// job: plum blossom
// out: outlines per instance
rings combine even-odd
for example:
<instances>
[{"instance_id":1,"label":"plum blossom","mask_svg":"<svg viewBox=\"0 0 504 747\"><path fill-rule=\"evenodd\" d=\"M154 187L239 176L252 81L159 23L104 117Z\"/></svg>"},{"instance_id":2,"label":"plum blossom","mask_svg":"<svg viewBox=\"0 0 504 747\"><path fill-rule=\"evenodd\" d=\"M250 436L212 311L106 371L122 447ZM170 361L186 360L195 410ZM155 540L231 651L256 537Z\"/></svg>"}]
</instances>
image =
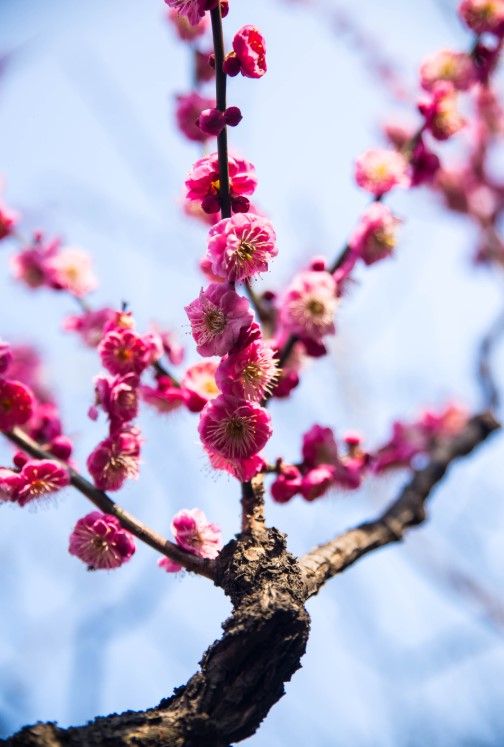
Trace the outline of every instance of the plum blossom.
<instances>
[{"instance_id":1,"label":"plum blossom","mask_svg":"<svg viewBox=\"0 0 504 747\"><path fill-rule=\"evenodd\" d=\"M68 247L59 251L49 258L45 264L46 280L47 284L54 289L67 291L77 297L81 298L97 287L97 280L91 270L91 259L88 253L80 248Z\"/></svg>"},{"instance_id":2,"label":"plum blossom","mask_svg":"<svg viewBox=\"0 0 504 747\"><path fill-rule=\"evenodd\" d=\"M100 405L110 418L112 426L117 426L132 420L138 415L138 397L139 377L134 373L129 373L122 376L115 376L101 375L95 378L96 405Z\"/></svg>"},{"instance_id":3,"label":"plum blossom","mask_svg":"<svg viewBox=\"0 0 504 747\"><path fill-rule=\"evenodd\" d=\"M435 85L431 92L425 97L420 100L418 104L418 109L425 118L426 126L437 140L443 141L451 137L464 127L465 121L457 109L457 94L452 84L448 82L442 81Z\"/></svg>"},{"instance_id":4,"label":"plum blossom","mask_svg":"<svg viewBox=\"0 0 504 747\"><path fill-rule=\"evenodd\" d=\"M33 239L32 243L11 258L11 266L14 277L33 289L48 285L49 281L48 262L56 256L60 243L60 239L54 239L47 242L41 232L36 232Z\"/></svg>"},{"instance_id":5,"label":"plum blossom","mask_svg":"<svg viewBox=\"0 0 504 747\"><path fill-rule=\"evenodd\" d=\"M409 186L409 181L407 174L407 163L404 157L396 151L377 148L366 151L357 159L355 175L357 184L364 189L370 192L376 196L380 196L391 190L395 186Z\"/></svg>"},{"instance_id":6,"label":"plum blossom","mask_svg":"<svg viewBox=\"0 0 504 747\"><path fill-rule=\"evenodd\" d=\"M103 337L105 326L113 320L115 316L114 310L108 307L104 307L93 311L86 311L81 315L75 315L67 317L64 321L63 325L64 331L73 331L79 334L84 344L90 347L97 347Z\"/></svg>"},{"instance_id":7,"label":"plum blossom","mask_svg":"<svg viewBox=\"0 0 504 747\"><path fill-rule=\"evenodd\" d=\"M32 415L34 403L34 398L29 388L17 381L0 378L0 431L7 431L16 426L23 425L27 423Z\"/></svg>"},{"instance_id":8,"label":"plum blossom","mask_svg":"<svg viewBox=\"0 0 504 747\"><path fill-rule=\"evenodd\" d=\"M189 140L197 142L205 142L210 135L198 126L197 122L202 112L215 107L215 99L204 97L196 92L192 92L186 95L178 95L175 113L177 124L180 130Z\"/></svg>"},{"instance_id":9,"label":"plum blossom","mask_svg":"<svg viewBox=\"0 0 504 747\"><path fill-rule=\"evenodd\" d=\"M13 231L19 218L18 214L10 209L0 202L0 241L6 238L11 235Z\"/></svg>"},{"instance_id":10,"label":"plum blossom","mask_svg":"<svg viewBox=\"0 0 504 747\"><path fill-rule=\"evenodd\" d=\"M217 213L220 209L219 195L220 186L218 154L214 153L209 156L199 159L193 166L185 183L187 191L186 196L187 200L199 201L204 211L210 213ZM253 194L257 185L257 179L254 166L247 160L229 156L229 165L230 195L233 212L247 212L250 202L243 196Z\"/></svg>"},{"instance_id":11,"label":"plum blossom","mask_svg":"<svg viewBox=\"0 0 504 747\"><path fill-rule=\"evenodd\" d=\"M204 16L207 9L207 0L165 0L165 3L171 8L175 9L179 15L185 17L192 26L196 27Z\"/></svg>"},{"instance_id":12,"label":"plum blossom","mask_svg":"<svg viewBox=\"0 0 504 747\"><path fill-rule=\"evenodd\" d=\"M477 34L492 33L501 36L504 32L504 0L463 0L459 7L459 12L466 25Z\"/></svg>"},{"instance_id":13,"label":"plum blossom","mask_svg":"<svg viewBox=\"0 0 504 747\"><path fill-rule=\"evenodd\" d=\"M55 462L48 459L38 460L28 459L22 467L21 471L11 478L11 486L12 490L10 500L22 507L32 501L56 492L69 484L70 478L68 471Z\"/></svg>"},{"instance_id":14,"label":"plum blossom","mask_svg":"<svg viewBox=\"0 0 504 747\"><path fill-rule=\"evenodd\" d=\"M235 58L239 63L238 70L243 76L251 78L259 78L263 76L267 70L266 57L266 44L263 36L258 29L251 25L246 25L235 34L232 45ZM228 58L229 54L224 66L226 73L226 62L229 66ZM233 65L231 74L234 74Z\"/></svg>"},{"instance_id":15,"label":"plum blossom","mask_svg":"<svg viewBox=\"0 0 504 747\"><path fill-rule=\"evenodd\" d=\"M349 241L349 245L352 252L363 260L368 266L390 255L395 247L396 239L396 229L401 221L395 217L388 207L380 203L372 203L363 215L359 224Z\"/></svg>"},{"instance_id":16,"label":"plum blossom","mask_svg":"<svg viewBox=\"0 0 504 747\"><path fill-rule=\"evenodd\" d=\"M293 497L300 492L301 488L302 476L300 470L294 465L282 464L279 473L277 477L271 486L271 493L274 500L279 503L286 503Z\"/></svg>"},{"instance_id":17,"label":"plum blossom","mask_svg":"<svg viewBox=\"0 0 504 747\"><path fill-rule=\"evenodd\" d=\"M325 464L321 464L307 471L302 477L300 491L303 497L308 501L312 501L324 495L330 487L334 485L336 474L336 470L333 465Z\"/></svg>"},{"instance_id":18,"label":"plum blossom","mask_svg":"<svg viewBox=\"0 0 504 747\"><path fill-rule=\"evenodd\" d=\"M143 401L152 406L160 413L168 413L186 404L188 397L187 392L174 384L170 378L165 376L158 376L156 382L157 386L153 387L146 385L141 385L139 390Z\"/></svg>"},{"instance_id":19,"label":"plum blossom","mask_svg":"<svg viewBox=\"0 0 504 747\"><path fill-rule=\"evenodd\" d=\"M5 373L13 359L13 355L11 347L8 343L3 341L0 338L0 375Z\"/></svg>"},{"instance_id":20,"label":"plum blossom","mask_svg":"<svg viewBox=\"0 0 504 747\"><path fill-rule=\"evenodd\" d=\"M250 328L253 320L253 315L247 299L238 295L232 288L223 284L211 283L206 290L201 290L199 297L189 304L185 309L191 325L192 334L196 342L198 353L205 357L216 356L223 356L236 346L240 338L241 333Z\"/></svg>"},{"instance_id":21,"label":"plum blossom","mask_svg":"<svg viewBox=\"0 0 504 747\"><path fill-rule=\"evenodd\" d=\"M335 333L333 317L338 304L336 283L334 279L327 271L304 271L297 275L287 289L280 310L280 319L282 324L289 332L302 338L306 338L320 342L324 335Z\"/></svg>"},{"instance_id":22,"label":"plum blossom","mask_svg":"<svg viewBox=\"0 0 504 747\"><path fill-rule=\"evenodd\" d=\"M216 371L216 381L219 388L224 393L252 401L261 401L267 392L269 392L279 376L278 361L272 348L261 340L257 340L236 353L231 353L223 358Z\"/></svg>"},{"instance_id":23,"label":"plum blossom","mask_svg":"<svg viewBox=\"0 0 504 747\"><path fill-rule=\"evenodd\" d=\"M260 453L244 459L238 458L226 458L220 455L208 448L204 447L209 459L211 465L213 469L224 471L231 475L241 482L249 481L260 472L264 469L266 464L264 459Z\"/></svg>"},{"instance_id":24,"label":"plum blossom","mask_svg":"<svg viewBox=\"0 0 504 747\"><path fill-rule=\"evenodd\" d=\"M188 368L181 382L181 387L186 396L186 405L191 412L200 412L208 401L215 398L219 395L219 390L217 386L215 376L217 365L215 361L203 361Z\"/></svg>"},{"instance_id":25,"label":"plum blossom","mask_svg":"<svg viewBox=\"0 0 504 747\"><path fill-rule=\"evenodd\" d=\"M271 417L268 411L256 404L228 395L221 395L209 402L201 412L198 430L202 443L206 448L227 459L247 459L260 452L272 434Z\"/></svg>"},{"instance_id":26,"label":"plum blossom","mask_svg":"<svg viewBox=\"0 0 504 747\"><path fill-rule=\"evenodd\" d=\"M176 542L185 550L199 557L213 559L218 555L222 547L221 529L216 525L208 522L204 513L198 508L192 509L181 509L174 517L171 524L171 530Z\"/></svg>"},{"instance_id":27,"label":"plum blossom","mask_svg":"<svg viewBox=\"0 0 504 747\"><path fill-rule=\"evenodd\" d=\"M245 214L240 213L220 221L210 229L209 235L207 255L212 264L212 271L217 275L231 281L239 281L251 278L259 273L268 271L268 262L279 253L275 243L276 237L271 221L249 212Z\"/></svg>"},{"instance_id":28,"label":"plum blossom","mask_svg":"<svg viewBox=\"0 0 504 747\"><path fill-rule=\"evenodd\" d=\"M108 332L98 345L98 350L103 366L112 374L123 375L129 373L141 374L144 369L150 364L152 355L149 347L143 339L131 330L119 328Z\"/></svg>"},{"instance_id":29,"label":"plum blossom","mask_svg":"<svg viewBox=\"0 0 504 747\"><path fill-rule=\"evenodd\" d=\"M104 514L98 511L93 511L77 521L70 537L69 546L69 553L77 557L87 564L89 570L108 569L118 568L132 557L136 549L133 537L129 532L122 527L118 519L112 515Z\"/></svg>"},{"instance_id":30,"label":"plum blossom","mask_svg":"<svg viewBox=\"0 0 504 747\"><path fill-rule=\"evenodd\" d=\"M89 456L87 462L88 469L93 478L95 486L100 489L112 491L119 490L128 478L138 479L141 437L139 429L131 426L121 431L116 432L101 442L97 446Z\"/></svg>"},{"instance_id":31,"label":"plum blossom","mask_svg":"<svg viewBox=\"0 0 504 747\"><path fill-rule=\"evenodd\" d=\"M175 7L171 7L168 11L168 19L174 27L179 37L182 41L191 41L205 33L209 26L210 21L208 15L204 14L196 25L192 25L188 20L186 16L178 13Z\"/></svg>"},{"instance_id":32,"label":"plum blossom","mask_svg":"<svg viewBox=\"0 0 504 747\"><path fill-rule=\"evenodd\" d=\"M427 58L420 67L421 86L428 91L432 91L437 83L441 81L446 81L452 84L454 88L460 91L466 91L475 81L475 72L473 60L469 54L465 53L459 53L448 50L442 50Z\"/></svg>"}]
</instances>

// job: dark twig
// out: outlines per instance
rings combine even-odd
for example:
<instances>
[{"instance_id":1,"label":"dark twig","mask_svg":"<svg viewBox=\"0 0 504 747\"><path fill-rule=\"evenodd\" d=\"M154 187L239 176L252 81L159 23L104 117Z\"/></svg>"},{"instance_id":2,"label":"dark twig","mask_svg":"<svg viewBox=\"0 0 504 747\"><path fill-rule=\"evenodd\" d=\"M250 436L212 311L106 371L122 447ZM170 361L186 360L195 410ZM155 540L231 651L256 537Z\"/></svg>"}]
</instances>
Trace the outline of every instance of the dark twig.
<instances>
[{"instance_id":1,"label":"dark twig","mask_svg":"<svg viewBox=\"0 0 504 747\"><path fill-rule=\"evenodd\" d=\"M220 2L216 8L211 11L211 18L215 61L216 83L216 105L221 112L225 112L227 106L226 101L226 89L227 77L223 70L224 54L224 43ZM218 157L219 167L219 195L222 219L231 217L231 208L228 161L227 129L225 125L217 138Z\"/></svg>"},{"instance_id":2,"label":"dark twig","mask_svg":"<svg viewBox=\"0 0 504 747\"><path fill-rule=\"evenodd\" d=\"M364 523L333 540L312 550L301 558L299 562L304 571L309 596L316 595L326 581L344 570L366 554L382 546L401 540L407 528L420 524L426 519L425 503L434 487L444 476L451 463L456 459L470 453L492 433L501 427L490 412L484 412L471 418L461 432L452 438L441 441L433 448L428 466L414 472L413 477L397 499L383 515L374 521Z\"/></svg>"},{"instance_id":3,"label":"dark twig","mask_svg":"<svg viewBox=\"0 0 504 747\"><path fill-rule=\"evenodd\" d=\"M214 579L214 565L213 561L200 558L185 551L177 545L165 539L126 511L110 499L106 493L98 489L76 471L44 449L17 427L10 431L2 434L9 440L31 456L38 459L51 459L60 464L69 471L71 484L104 513L113 515L120 521L122 526L143 542L188 570L211 579Z\"/></svg>"},{"instance_id":4,"label":"dark twig","mask_svg":"<svg viewBox=\"0 0 504 747\"><path fill-rule=\"evenodd\" d=\"M500 400L500 395L490 361L491 355L494 347L504 332L504 310L502 310L492 324L490 328L481 341L478 352L478 381L482 392L484 405L490 409L495 409L499 406Z\"/></svg>"}]
</instances>

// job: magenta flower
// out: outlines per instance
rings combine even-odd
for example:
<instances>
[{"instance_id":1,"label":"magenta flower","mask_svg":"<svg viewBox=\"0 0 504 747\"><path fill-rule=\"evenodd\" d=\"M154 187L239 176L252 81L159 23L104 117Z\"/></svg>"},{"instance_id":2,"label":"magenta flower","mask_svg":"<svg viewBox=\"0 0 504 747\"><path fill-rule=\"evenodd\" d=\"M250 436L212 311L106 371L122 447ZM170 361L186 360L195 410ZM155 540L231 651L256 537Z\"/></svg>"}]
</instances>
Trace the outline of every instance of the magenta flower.
<instances>
[{"instance_id":1,"label":"magenta flower","mask_svg":"<svg viewBox=\"0 0 504 747\"><path fill-rule=\"evenodd\" d=\"M199 557L213 559L218 555L222 547L221 530L217 525L208 523L204 513L198 508L192 509L183 509L176 514L173 519L171 525L171 530L177 543L185 550Z\"/></svg>"},{"instance_id":2,"label":"magenta flower","mask_svg":"<svg viewBox=\"0 0 504 747\"><path fill-rule=\"evenodd\" d=\"M214 213L220 210L219 194L220 188L218 157L216 152L197 161L193 166L185 183L187 190L186 199L200 202L204 211L210 213ZM249 203L244 196L253 194L257 185L257 179L254 166L248 161L230 156L229 162L230 193L233 210L237 212L247 212ZM239 209L243 204L244 199L247 204L247 210Z\"/></svg>"},{"instance_id":3,"label":"magenta flower","mask_svg":"<svg viewBox=\"0 0 504 747\"><path fill-rule=\"evenodd\" d=\"M0 339L0 375L5 373L9 366L12 361L13 357L12 351L10 345Z\"/></svg>"},{"instance_id":4,"label":"magenta flower","mask_svg":"<svg viewBox=\"0 0 504 747\"><path fill-rule=\"evenodd\" d=\"M297 335L302 338L307 338L320 342L323 336L335 332L333 317L338 304L336 283L334 279L327 271L304 271L295 277L285 294L280 311L280 319L282 324L289 332Z\"/></svg>"},{"instance_id":5,"label":"magenta flower","mask_svg":"<svg viewBox=\"0 0 504 747\"><path fill-rule=\"evenodd\" d=\"M174 573L178 572L182 570L182 566L179 564L166 557L162 557L158 562L158 566L164 570L169 573Z\"/></svg>"},{"instance_id":6,"label":"magenta flower","mask_svg":"<svg viewBox=\"0 0 504 747\"><path fill-rule=\"evenodd\" d=\"M185 17L192 26L197 26L205 14L207 4L207 0L165 0L165 3L171 8L175 9L179 15Z\"/></svg>"},{"instance_id":7,"label":"magenta flower","mask_svg":"<svg viewBox=\"0 0 504 747\"><path fill-rule=\"evenodd\" d=\"M268 268L268 262L279 253L275 243L276 237L271 221L250 213L243 214L239 213L229 218L223 219L210 229L209 236L207 255L212 264L212 270L216 275L231 281L239 281L251 278L261 272L266 272Z\"/></svg>"},{"instance_id":8,"label":"magenta flower","mask_svg":"<svg viewBox=\"0 0 504 747\"><path fill-rule=\"evenodd\" d=\"M246 298L239 296L229 285L213 283L204 291L202 289L198 298L184 308L191 324L192 333L197 345L197 350L200 355L207 357L216 355L221 357L230 351L237 344L241 333L246 331L251 325L253 320L253 313Z\"/></svg>"},{"instance_id":9,"label":"magenta flower","mask_svg":"<svg viewBox=\"0 0 504 747\"><path fill-rule=\"evenodd\" d=\"M97 488L112 491L119 490L128 478L137 479L139 474L139 465L141 438L139 428L130 427L115 433L98 444L87 460L87 466Z\"/></svg>"},{"instance_id":10,"label":"magenta flower","mask_svg":"<svg viewBox=\"0 0 504 747\"><path fill-rule=\"evenodd\" d=\"M30 460L26 461L21 470L17 475L17 484L11 495L11 501L18 503L21 507L32 501L49 494L55 493L70 483L70 476L68 471L53 461L49 460Z\"/></svg>"},{"instance_id":11,"label":"magenta flower","mask_svg":"<svg viewBox=\"0 0 504 747\"><path fill-rule=\"evenodd\" d=\"M188 395L186 391L173 384L170 378L163 376L159 376L156 381L157 385L155 388L150 386L144 385L140 385L140 393L143 401L152 406L160 413L168 413L178 408L187 402Z\"/></svg>"},{"instance_id":12,"label":"magenta flower","mask_svg":"<svg viewBox=\"0 0 504 747\"><path fill-rule=\"evenodd\" d=\"M203 361L188 368L181 382L181 387L187 396L186 401L188 409L192 412L200 412L208 401L217 397L220 393L216 383L215 376L217 365L214 361Z\"/></svg>"},{"instance_id":13,"label":"magenta flower","mask_svg":"<svg viewBox=\"0 0 504 747\"><path fill-rule=\"evenodd\" d=\"M465 121L457 109L457 94L451 83L441 81L435 85L431 93L421 99L418 104L418 108L420 112L425 118L426 126L437 140L443 141L451 137L464 127Z\"/></svg>"},{"instance_id":14,"label":"magenta flower","mask_svg":"<svg viewBox=\"0 0 504 747\"><path fill-rule=\"evenodd\" d=\"M18 214L8 208L0 202L0 240L4 239L11 235L19 218Z\"/></svg>"},{"instance_id":15,"label":"magenta flower","mask_svg":"<svg viewBox=\"0 0 504 747\"><path fill-rule=\"evenodd\" d=\"M248 459L260 451L272 435L271 417L268 411L257 404L226 395L222 395L207 403L200 416L198 430L203 445L210 450L227 459Z\"/></svg>"},{"instance_id":16,"label":"magenta flower","mask_svg":"<svg viewBox=\"0 0 504 747\"><path fill-rule=\"evenodd\" d=\"M223 393L252 401L260 401L271 389L279 375L278 362L273 349L261 340L257 340L236 353L230 353L227 357L223 358L216 371L216 381L219 388Z\"/></svg>"},{"instance_id":17,"label":"magenta flower","mask_svg":"<svg viewBox=\"0 0 504 747\"><path fill-rule=\"evenodd\" d=\"M271 486L271 493L274 500L279 503L286 503L300 491L302 478L300 471L296 466L281 464L280 473Z\"/></svg>"},{"instance_id":18,"label":"magenta flower","mask_svg":"<svg viewBox=\"0 0 504 747\"><path fill-rule=\"evenodd\" d=\"M349 245L353 253L364 261L366 265L370 265L392 254L396 241L396 229L401 221L395 217L388 207L380 203L372 203L362 217L360 222L349 241Z\"/></svg>"},{"instance_id":19,"label":"magenta flower","mask_svg":"<svg viewBox=\"0 0 504 747\"><path fill-rule=\"evenodd\" d=\"M211 465L213 469L224 471L231 475L241 482L249 481L256 475L265 468L266 463L261 454L256 454L251 457L244 459L237 458L235 459L228 459L204 447L209 459Z\"/></svg>"},{"instance_id":20,"label":"magenta flower","mask_svg":"<svg viewBox=\"0 0 504 747\"><path fill-rule=\"evenodd\" d=\"M79 248L70 247L62 250L50 257L45 264L46 280L47 284L54 289L67 291L77 297L81 298L97 287L97 280L91 270L91 259L88 253Z\"/></svg>"},{"instance_id":21,"label":"magenta flower","mask_svg":"<svg viewBox=\"0 0 504 747\"><path fill-rule=\"evenodd\" d=\"M316 424L308 432L303 435L303 439L302 452L305 465L310 468L324 464L336 465L339 461L339 457L337 445L331 428L321 426Z\"/></svg>"},{"instance_id":22,"label":"magenta flower","mask_svg":"<svg viewBox=\"0 0 504 747\"><path fill-rule=\"evenodd\" d=\"M475 70L473 61L470 55L466 53L457 53L450 50L442 50L424 60L420 68L421 86L428 91L432 91L435 85L441 81L445 81L450 82L458 91L465 91L475 82L476 78Z\"/></svg>"},{"instance_id":23,"label":"magenta flower","mask_svg":"<svg viewBox=\"0 0 504 747\"><path fill-rule=\"evenodd\" d=\"M135 543L132 535L122 527L118 519L111 515L95 511L78 520L70 537L69 546L69 553L77 557L88 565L88 570L109 569L117 568L129 560L135 551Z\"/></svg>"},{"instance_id":24,"label":"magenta flower","mask_svg":"<svg viewBox=\"0 0 504 747\"><path fill-rule=\"evenodd\" d=\"M151 353L148 346L141 337L129 329L118 329L108 332L99 344L98 350L103 366L112 374L123 375L129 373L140 375L150 363Z\"/></svg>"},{"instance_id":25,"label":"magenta flower","mask_svg":"<svg viewBox=\"0 0 504 747\"><path fill-rule=\"evenodd\" d=\"M492 33L502 37L504 30L504 4L503 0L463 0L459 7L459 12L466 25L477 34Z\"/></svg>"},{"instance_id":26,"label":"magenta flower","mask_svg":"<svg viewBox=\"0 0 504 747\"><path fill-rule=\"evenodd\" d=\"M209 134L198 126L197 121L203 111L215 107L215 99L203 97L196 92L191 92L190 94L177 96L177 104L175 113L177 124L180 130L189 140L197 142L204 142L208 140Z\"/></svg>"},{"instance_id":27,"label":"magenta flower","mask_svg":"<svg viewBox=\"0 0 504 747\"><path fill-rule=\"evenodd\" d=\"M312 501L320 497L326 493L328 489L333 486L336 474L336 470L333 465L321 464L320 465L308 471L302 478L300 491L303 497L308 501Z\"/></svg>"},{"instance_id":28,"label":"magenta flower","mask_svg":"<svg viewBox=\"0 0 504 747\"><path fill-rule=\"evenodd\" d=\"M407 176L407 163L404 157L396 151L376 148L367 151L357 159L355 175L357 184L364 189L379 197L390 190L395 186L409 186L409 180Z\"/></svg>"},{"instance_id":29,"label":"magenta flower","mask_svg":"<svg viewBox=\"0 0 504 747\"><path fill-rule=\"evenodd\" d=\"M0 431L7 431L16 426L23 425L29 420L32 415L34 402L33 396L30 390L20 382L6 379L0 378Z\"/></svg>"},{"instance_id":30,"label":"magenta flower","mask_svg":"<svg viewBox=\"0 0 504 747\"><path fill-rule=\"evenodd\" d=\"M183 41L191 41L204 34L209 26L210 21L208 16L204 15L196 25L192 25L188 20L186 16L180 15L175 8L171 8L168 12L167 18L173 25L179 38Z\"/></svg>"},{"instance_id":31,"label":"magenta flower","mask_svg":"<svg viewBox=\"0 0 504 747\"><path fill-rule=\"evenodd\" d=\"M0 467L0 502L10 502L19 484L19 473L7 468Z\"/></svg>"},{"instance_id":32,"label":"magenta flower","mask_svg":"<svg viewBox=\"0 0 504 747\"><path fill-rule=\"evenodd\" d=\"M168 359L172 365L179 365L183 362L185 351L183 347L179 342L173 332L165 330L157 330L161 338L163 348L163 352L167 355Z\"/></svg>"},{"instance_id":33,"label":"magenta flower","mask_svg":"<svg viewBox=\"0 0 504 747\"><path fill-rule=\"evenodd\" d=\"M259 78L263 76L267 70L266 57L266 44L264 38L257 28L251 25L246 25L239 30L235 35L233 41L233 50L240 64L240 71L243 76L251 78Z\"/></svg>"},{"instance_id":34,"label":"magenta flower","mask_svg":"<svg viewBox=\"0 0 504 747\"><path fill-rule=\"evenodd\" d=\"M139 378L135 373L130 373L123 376L110 377L112 376L101 375L95 378L96 405L100 405L110 418L111 422L115 427L132 420L138 415L138 396Z\"/></svg>"},{"instance_id":35,"label":"magenta flower","mask_svg":"<svg viewBox=\"0 0 504 747\"><path fill-rule=\"evenodd\" d=\"M114 319L115 311L111 308L106 307L93 311L87 311L80 315L70 316L65 319L63 325L64 330L77 332L85 344L90 347L97 347L103 337L105 326Z\"/></svg>"},{"instance_id":36,"label":"magenta flower","mask_svg":"<svg viewBox=\"0 0 504 747\"><path fill-rule=\"evenodd\" d=\"M29 287L33 289L48 285L49 281L48 277L49 275L48 264L51 259L55 257L60 244L60 240L56 239L46 242L41 233L36 233L32 244L12 257L11 262L11 267L15 278L23 282Z\"/></svg>"}]
</instances>

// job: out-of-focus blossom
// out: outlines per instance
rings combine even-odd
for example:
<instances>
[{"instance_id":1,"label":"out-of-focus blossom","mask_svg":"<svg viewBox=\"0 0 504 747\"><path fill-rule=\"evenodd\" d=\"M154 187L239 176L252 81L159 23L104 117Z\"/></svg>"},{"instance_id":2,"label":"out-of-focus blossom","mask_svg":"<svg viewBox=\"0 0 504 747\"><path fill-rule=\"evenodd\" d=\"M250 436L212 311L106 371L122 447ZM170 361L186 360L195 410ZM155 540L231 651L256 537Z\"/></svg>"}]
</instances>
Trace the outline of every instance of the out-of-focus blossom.
<instances>
[{"instance_id":1,"label":"out-of-focus blossom","mask_svg":"<svg viewBox=\"0 0 504 747\"><path fill-rule=\"evenodd\" d=\"M356 162L356 169L355 173L356 181L359 186L377 196L381 196L389 191L395 186L409 186L409 180L407 174L407 163L405 159L399 152L385 149L376 148L366 151Z\"/></svg>"},{"instance_id":2,"label":"out-of-focus blossom","mask_svg":"<svg viewBox=\"0 0 504 747\"><path fill-rule=\"evenodd\" d=\"M304 271L295 277L286 292L281 305L280 318L282 325L291 333L303 338L321 341L323 336L335 333L335 328L333 318L338 304L336 283L333 277L327 272Z\"/></svg>"},{"instance_id":3,"label":"out-of-focus blossom","mask_svg":"<svg viewBox=\"0 0 504 747\"><path fill-rule=\"evenodd\" d=\"M360 222L349 241L350 250L363 260L365 264L370 265L392 254L396 241L396 230L401 221L394 216L390 208L380 203L373 203L367 209L362 217Z\"/></svg>"},{"instance_id":4,"label":"out-of-focus blossom","mask_svg":"<svg viewBox=\"0 0 504 747\"><path fill-rule=\"evenodd\" d=\"M196 92L192 92L186 95L178 95L175 113L177 124L180 130L189 140L197 142L205 142L212 133L208 133L197 124L202 111L212 109L215 105L215 99L204 97Z\"/></svg>"},{"instance_id":5,"label":"out-of-focus blossom","mask_svg":"<svg viewBox=\"0 0 504 747\"><path fill-rule=\"evenodd\" d=\"M451 83L455 89L462 91L467 90L476 80L474 64L470 55L466 53L459 53L449 50L442 50L427 58L421 65L420 70L421 86L428 91L432 91L437 83L441 81L445 81Z\"/></svg>"},{"instance_id":6,"label":"out-of-focus blossom","mask_svg":"<svg viewBox=\"0 0 504 747\"><path fill-rule=\"evenodd\" d=\"M16 426L23 425L28 422L32 414L34 401L31 391L24 385L17 381L0 378L0 431L7 431Z\"/></svg>"},{"instance_id":7,"label":"out-of-focus blossom","mask_svg":"<svg viewBox=\"0 0 504 747\"><path fill-rule=\"evenodd\" d=\"M208 401L218 396L220 392L217 386L215 376L217 365L215 361L203 361L188 368L181 382L181 388L187 394L186 403L189 410L193 412L200 412Z\"/></svg>"}]
</instances>

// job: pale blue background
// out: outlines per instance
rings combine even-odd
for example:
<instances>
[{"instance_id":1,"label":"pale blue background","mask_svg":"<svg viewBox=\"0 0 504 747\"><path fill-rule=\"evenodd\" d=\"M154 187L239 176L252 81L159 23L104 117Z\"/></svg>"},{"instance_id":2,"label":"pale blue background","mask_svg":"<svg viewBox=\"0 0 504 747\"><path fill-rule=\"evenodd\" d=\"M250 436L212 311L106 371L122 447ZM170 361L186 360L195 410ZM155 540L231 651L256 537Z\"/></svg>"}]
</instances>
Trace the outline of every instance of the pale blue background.
<instances>
[{"instance_id":1,"label":"pale blue background","mask_svg":"<svg viewBox=\"0 0 504 747\"><path fill-rule=\"evenodd\" d=\"M182 306L195 297L202 282L195 268L205 246L205 230L181 217L179 204L184 176L200 151L181 138L172 125L172 95L189 90L188 56L164 22L162 0L134 1L3 0L0 4L0 52L14 51L11 64L0 79L0 173L5 178L5 198L24 213L27 227L40 226L92 251L101 283L94 304L129 302L144 329L151 318L178 329L195 359ZM358 747L501 746L504 716L502 439L497 438L455 469L433 498L428 525L410 534L405 544L376 553L336 580L309 604L314 627L303 666L250 745L257 747L331 747L350 743ZM227 600L204 579L161 574L152 551L139 546L135 560L116 573L89 573L67 553L67 537L76 520L91 508L79 494L70 491L36 511L0 508L0 736L37 720L56 720L63 725L82 723L98 714L152 706L188 679L230 608ZM384 439L393 417L413 418L422 407L452 399L480 405L474 378L475 347L480 334L501 308L501 278L473 268L470 259L476 234L464 219L444 216L429 193L394 194L388 201L405 221L396 259L358 273L359 282L341 308L329 357L310 367L292 399L271 406L276 431L267 453L297 459L301 434L316 421L342 431L362 428L371 447ZM337 3L321 0L313 11L285 2L232 0L227 33L248 22L259 26L267 38L269 71L262 81L232 80L229 102L241 106L245 121L230 135L232 144L256 165L260 183L256 199L273 218L281 252L267 281L279 289L312 253L334 255L349 234L369 199L352 184L353 158L380 141L379 125L387 115L407 116L414 107L399 107L369 68L352 35L336 36L328 15ZM121 503L164 534L176 510L199 505L230 539L240 523L236 482L210 475L197 443L195 417L183 412L164 419L146 411L141 420L146 439L141 480L120 492ZM0 248L0 336L36 344L44 355L48 382L55 387L80 465L106 430L86 418L98 358L61 330L61 318L75 309L64 296L24 291L9 280L7 247ZM351 6L360 27L396 62L407 86L415 92L415 70L424 56L444 46L467 49L469 37L450 13L451 3L357 0ZM298 499L288 506L268 505L268 520L288 532L290 545L296 554L381 510L398 492L403 476L368 483L360 493L332 496L311 506ZM0 460L8 461L10 449L0 441ZM502 350L495 363L502 370Z\"/></svg>"}]
</instances>

